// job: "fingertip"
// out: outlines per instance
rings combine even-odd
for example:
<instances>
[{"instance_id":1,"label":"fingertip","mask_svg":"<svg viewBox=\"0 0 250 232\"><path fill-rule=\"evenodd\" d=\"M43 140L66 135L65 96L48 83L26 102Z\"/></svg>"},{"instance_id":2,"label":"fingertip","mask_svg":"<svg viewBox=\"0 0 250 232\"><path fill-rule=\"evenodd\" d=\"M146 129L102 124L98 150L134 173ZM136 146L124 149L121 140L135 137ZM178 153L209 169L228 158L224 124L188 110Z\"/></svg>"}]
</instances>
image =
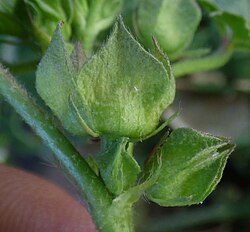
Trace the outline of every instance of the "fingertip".
<instances>
[{"instance_id":1,"label":"fingertip","mask_svg":"<svg viewBox=\"0 0 250 232\"><path fill-rule=\"evenodd\" d=\"M15 231L20 232L53 232L97 232L91 218L83 206L60 188L41 178L20 170L0 165L0 231L11 232Z\"/></svg>"}]
</instances>

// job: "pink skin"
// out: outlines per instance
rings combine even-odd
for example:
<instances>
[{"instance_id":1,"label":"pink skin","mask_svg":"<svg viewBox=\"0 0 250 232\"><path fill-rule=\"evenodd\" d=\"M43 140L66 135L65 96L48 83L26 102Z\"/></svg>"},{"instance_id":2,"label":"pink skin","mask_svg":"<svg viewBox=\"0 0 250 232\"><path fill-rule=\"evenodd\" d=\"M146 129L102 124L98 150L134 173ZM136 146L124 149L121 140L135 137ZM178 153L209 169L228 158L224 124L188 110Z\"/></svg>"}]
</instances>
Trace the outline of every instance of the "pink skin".
<instances>
[{"instance_id":1,"label":"pink skin","mask_svg":"<svg viewBox=\"0 0 250 232\"><path fill-rule=\"evenodd\" d=\"M71 232L97 232L90 216L82 205L58 187L49 182L38 177L20 170L2 165L0 165L0 231L9 232Z\"/></svg>"}]
</instances>

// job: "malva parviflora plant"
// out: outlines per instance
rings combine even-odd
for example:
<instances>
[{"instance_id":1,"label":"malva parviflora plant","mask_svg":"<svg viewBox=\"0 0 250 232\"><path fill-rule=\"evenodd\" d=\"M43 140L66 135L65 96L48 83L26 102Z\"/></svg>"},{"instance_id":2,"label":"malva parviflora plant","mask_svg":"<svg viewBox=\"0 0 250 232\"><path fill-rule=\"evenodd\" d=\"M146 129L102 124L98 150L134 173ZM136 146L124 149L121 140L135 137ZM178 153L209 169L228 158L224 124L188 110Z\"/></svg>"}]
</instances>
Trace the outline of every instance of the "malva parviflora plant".
<instances>
[{"instance_id":1,"label":"malva parviflora plant","mask_svg":"<svg viewBox=\"0 0 250 232\"><path fill-rule=\"evenodd\" d=\"M138 42L126 28L121 17L118 17L111 33L105 44L91 55L95 40L99 32L111 25L121 6L121 1L111 1L113 5L103 1L75 1L79 9L67 7L60 8L60 4L50 5L45 0L43 4L38 1L25 0L26 4L33 7L37 12L33 20L32 38L43 41L40 48L46 51L39 63L36 73L36 88L39 95L50 109L50 113L40 107L26 91L19 85L6 68L0 65L0 92L6 99L52 150L54 160L75 186L86 203L98 230L106 232L119 231L133 231L133 204L143 196L151 201L163 206L184 206L201 203L213 191L220 180L228 157L235 147L226 138L213 136L187 128L179 128L170 133L166 132L146 160L143 168L137 163L133 148L135 144L163 131L176 114L159 126L159 121L164 110L173 102L175 95L175 75L181 75L200 70L215 68L219 60L225 63L230 57L233 48L239 44L246 48L248 44L238 43L237 35L221 50L212 55L174 63L173 68L165 51L169 51L170 58L175 61L183 55L190 42L201 19L201 11L196 1L152 1L144 0L140 2L137 11L137 32L140 41L150 49L150 53ZM73 146L70 141L53 123L51 113L58 118L63 128L71 135L100 137L101 143L100 152L91 160L85 160ZM212 11L221 7L210 1L200 1ZM80 41L73 46L69 41L72 30ZM47 50L47 43L51 29L56 27ZM106 14L98 15L105 4ZM225 11L227 18L234 17ZM174 16L177 20L175 25L172 21ZM58 21L65 18L65 23ZM185 26L182 20L187 20ZM153 41L150 34L154 34ZM165 35L169 29L170 33ZM161 23L165 20L166 24Z\"/></svg>"}]
</instances>

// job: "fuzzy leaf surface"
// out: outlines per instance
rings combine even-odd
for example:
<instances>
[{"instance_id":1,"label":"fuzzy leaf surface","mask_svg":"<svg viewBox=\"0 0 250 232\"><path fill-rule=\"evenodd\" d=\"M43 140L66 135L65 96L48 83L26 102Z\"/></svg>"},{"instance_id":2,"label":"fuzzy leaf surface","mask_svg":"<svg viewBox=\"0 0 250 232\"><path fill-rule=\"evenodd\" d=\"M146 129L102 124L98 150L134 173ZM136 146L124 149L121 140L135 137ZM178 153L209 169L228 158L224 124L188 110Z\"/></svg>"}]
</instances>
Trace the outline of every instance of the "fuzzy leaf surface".
<instances>
[{"instance_id":1,"label":"fuzzy leaf surface","mask_svg":"<svg viewBox=\"0 0 250 232\"><path fill-rule=\"evenodd\" d=\"M72 133L80 135L85 133L72 112L70 107L68 103L68 99L70 94L74 89L73 79L75 76L75 70L72 63L70 58L66 50L60 27L62 26L59 24L52 38L50 45L42 59L39 64L36 74L36 87L39 94L45 102L51 109L55 115L59 118L63 126Z\"/></svg>"}]
</instances>

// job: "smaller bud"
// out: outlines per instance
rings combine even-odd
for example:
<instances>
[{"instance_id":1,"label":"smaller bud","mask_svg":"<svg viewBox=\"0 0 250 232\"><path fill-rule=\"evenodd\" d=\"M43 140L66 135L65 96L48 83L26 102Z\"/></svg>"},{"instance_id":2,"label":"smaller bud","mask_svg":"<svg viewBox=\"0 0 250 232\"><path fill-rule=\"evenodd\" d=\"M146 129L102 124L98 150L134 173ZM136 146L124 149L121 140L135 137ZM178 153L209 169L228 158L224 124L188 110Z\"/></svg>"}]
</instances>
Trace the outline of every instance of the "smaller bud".
<instances>
[{"instance_id":1,"label":"smaller bud","mask_svg":"<svg viewBox=\"0 0 250 232\"><path fill-rule=\"evenodd\" d=\"M198 26L201 19L201 11L196 1L192 0L180 0L176 1L170 0L142 0L139 5L136 19L138 30L139 35L141 40L147 47L151 48L152 46L151 37L152 35L156 37L160 45L167 54L171 57L179 53L187 47L191 41Z\"/></svg>"},{"instance_id":2,"label":"smaller bud","mask_svg":"<svg viewBox=\"0 0 250 232\"><path fill-rule=\"evenodd\" d=\"M156 175L156 181L146 192L146 196L152 201L164 206L183 206L201 203L214 189L220 180L229 154L234 150L234 145L228 143L227 139L215 137L186 128L179 128L170 134L169 138L164 138L157 147L145 166L145 178ZM160 163L160 176L159 173L159 161Z\"/></svg>"}]
</instances>

